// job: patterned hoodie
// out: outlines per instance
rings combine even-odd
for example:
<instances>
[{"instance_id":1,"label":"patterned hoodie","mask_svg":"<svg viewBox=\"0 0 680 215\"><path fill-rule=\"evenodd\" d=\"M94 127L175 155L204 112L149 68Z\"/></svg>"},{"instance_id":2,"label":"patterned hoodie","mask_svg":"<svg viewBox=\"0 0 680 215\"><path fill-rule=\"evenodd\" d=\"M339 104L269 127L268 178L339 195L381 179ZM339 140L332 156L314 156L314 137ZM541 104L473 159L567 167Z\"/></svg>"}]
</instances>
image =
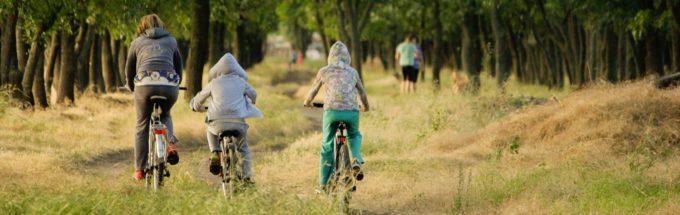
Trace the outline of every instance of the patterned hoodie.
<instances>
[{"instance_id":1,"label":"patterned hoodie","mask_svg":"<svg viewBox=\"0 0 680 215\"><path fill-rule=\"evenodd\" d=\"M328 84L325 91L324 110L347 110L358 111L359 107L357 100L357 96L361 96L362 104L368 109L368 101L362 84L359 76L356 70L350 66L351 59L350 54L345 44L341 42L337 42L329 49L328 60L328 65L320 69L318 72L312 89L308 95L306 101L311 101L316 95L322 84Z\"/></svg>"}]
</instances>

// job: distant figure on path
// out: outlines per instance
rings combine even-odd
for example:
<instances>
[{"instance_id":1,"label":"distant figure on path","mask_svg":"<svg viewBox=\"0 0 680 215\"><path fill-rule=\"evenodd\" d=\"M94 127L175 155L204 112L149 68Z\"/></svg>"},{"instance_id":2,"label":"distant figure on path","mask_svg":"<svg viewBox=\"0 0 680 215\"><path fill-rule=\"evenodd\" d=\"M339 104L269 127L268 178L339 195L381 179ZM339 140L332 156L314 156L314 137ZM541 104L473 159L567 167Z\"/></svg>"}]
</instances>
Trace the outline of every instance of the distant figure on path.
<instances>
[{"instance_id":1,"label":"distant figure on path","mask_svg":"<svg viewBox=\"0 0 680 215\"><path fill-rule=\"evenodd\" d=\"M175 149L176 138L174 136L172 119L170 113L172 107L177 100L182 73L182 58L179 52L176 40L165 29L162 21L155 13L142 17L136 31L137 37L130 45L125 67L127 88L134 92L137 118L135 141L135 170L133 176L137 181L145 178L144 168L147 162L148 146L149 125L152 108L151 96L163 96L167 99L159 104L162 110L161 119L162 123L166 125L169 133L168 155L167 160L172 165L177 164L179 160L178 153Z\"/></svg>"},{"instance_id":2,"label":"distant figure on path","mask_svg":"<svg viewBox=\"0 0 680 215\"><path fill-rule=\"evenodd\" d=\"M405 41L401 43L397 46L395 54L395 58L399 63L402 68L403 81L401 87L401 92L406 93L415 92L415 83L418 77L418 70L416 70L414 66L415 62L415 58L417 54L417 48L413 42L414 37L410 35L406 37Z\"/></svg>"}]
</instances>

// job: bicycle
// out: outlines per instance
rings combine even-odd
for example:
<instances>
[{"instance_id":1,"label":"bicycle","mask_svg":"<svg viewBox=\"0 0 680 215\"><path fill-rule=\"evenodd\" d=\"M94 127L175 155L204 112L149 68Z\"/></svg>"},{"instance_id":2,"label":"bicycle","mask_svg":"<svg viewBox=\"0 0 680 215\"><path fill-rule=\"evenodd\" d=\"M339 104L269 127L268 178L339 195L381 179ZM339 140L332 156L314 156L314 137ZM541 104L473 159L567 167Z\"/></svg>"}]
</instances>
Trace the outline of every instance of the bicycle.
<instances>
[{"instance_id":1,"label":"bicycle","mask_svg":"<svg viewBox=\"0 0 680 215\"><path fill-rule=\"evenodd\" d=\"M238 147L240 147L243 142L243 137L237 142L241 134L241 132L237 130L225 130L218 133L219 139L219 146L221 150L220 156L220 171L219 176L221 179L221 186L225 198L232 198L236 192L238 188L245 184L246 182L243 177L243 172L241 166L239 165L242 161L242 157L238 151ZM207 111L208 107L201 107L203 108L197 111Z\"/></svg>"},{"instance_id":2,"label":"bicycle","mask_svg":"<svg viewBox=\"0 0 680 215\"><path fill-rule=\"evenodd\" d=\"M147 189L152 186L154 192L157 192L163 184L164 177L170 177L170 173L166 166L167 158L166 154L168 145L167 127L161 122L160 117L162 111L160 107L159 102L166 100L168 98L161 96L151 96L150 99L153 104L153 112L152 110L149 126L149 143L148 145L149 149L147 159L147 164L144 170Z\"/></svg>"},{"instance_id":3,"label":"bicycle","mask_svg":"<svg viewBox=\"0 0 680 215\"><path fill-rule=\"evenodd\" d=\"M349 212L349 204L353 193L356 192L356 185L358 178L363 178L363 174L358 171L361 169L355 169L351 164L349 145L347 135L347 123L342 121L338 121L337 124L338 125L333 143L333 158L334 164L326 188L326 193L333 198L338 204L338 209L346 213ZM323 108L324 103L315 102L311 105L316 108Z\"/></svg>"},{"instance_id":4,"label":"bicycle","mask_svg":"<svg viewBox=\"0 0 680 215\"><path fill-rule=\"evenodd\" d=\"M222 180L222 188L225 198L232 198L240 186L244 184L242 169L240 165L242 158L237 149L243 142L243 138L237 142L240 132L237 130L226 130L219 133L220 140L219 143L221 151L220 157L221 171L220 176Z\"/></svg>"},{"instance_id":5,"label":"bicycle","mask_svg":"<svg viewBox=\"0 0 680 215\"><path fill-rule=\"evenodd\" d=\"M149 128L149 133L147 163L143 171L145 175L145 186L147 190L152 188L155 193L163 186L163 181L165 177L170 177L170 173L166 166L167 160L166 154L168 149L168 142L169 138L167 132L167 127L161 121L162 110L159 103L168 99L166 97L154 95L150 97L153 107L150 119ZM129 90L127 87L119 87L119 90ZM186 90L186 87L179 87L180 90Z\"/></svg>"}]
</instances>

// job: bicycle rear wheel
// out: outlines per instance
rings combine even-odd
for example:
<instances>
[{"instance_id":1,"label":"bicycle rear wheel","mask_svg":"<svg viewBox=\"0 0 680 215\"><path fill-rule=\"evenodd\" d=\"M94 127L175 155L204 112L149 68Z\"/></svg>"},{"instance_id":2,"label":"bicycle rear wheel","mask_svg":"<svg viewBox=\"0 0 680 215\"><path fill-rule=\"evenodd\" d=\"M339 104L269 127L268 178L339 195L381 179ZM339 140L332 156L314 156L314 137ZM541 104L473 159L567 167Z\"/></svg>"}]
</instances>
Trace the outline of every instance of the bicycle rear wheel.
<instances>
[{"instance_id":1,"label":"bicycle rear wheel","mask_svg":"<svg viewBox=\"0 0 680 215\"><path fill-rule=\"evenodd\" d=\"M349 213L349 205L354 187L354 179L351 173L351 164L349 154L349 150L347 144L343 143L339 148L338 155L336 175L335 179L337 180L335 185L336 193L336 200L338 204L338 209L345 213Z\"/></svg>"},{"instance_id":2,"label":"bicycle rear wheel","mask_svg":"<svg viewBox=\"0 0 680 215\"><path fill-rule=\"evenodd\" d=\"M222 173L221 171L222 179L222 187L223 193L226 198L232 198L236 191L235 185L236 181L236 159L234 143L235 139L234 137L224 137L221 141L220 146L222 150L221 159Z\"/></svg>"}]
</instances>

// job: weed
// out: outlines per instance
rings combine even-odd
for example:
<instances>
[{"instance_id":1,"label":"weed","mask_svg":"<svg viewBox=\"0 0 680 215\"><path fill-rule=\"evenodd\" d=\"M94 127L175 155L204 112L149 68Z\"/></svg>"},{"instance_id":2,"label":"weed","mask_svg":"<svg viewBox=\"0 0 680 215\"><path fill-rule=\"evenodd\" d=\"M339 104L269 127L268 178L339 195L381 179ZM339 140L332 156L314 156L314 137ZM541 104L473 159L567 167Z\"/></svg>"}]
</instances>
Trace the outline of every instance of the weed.
<instances>
[{"instance_id":1,"label":"weed","mask_svg":"<svg viewBox=\"0 0 680 215\"><path fill-rule=\"evenodd\" d=\"M511 154L518 154L521 143L521 141L520 137L515 135L516 136L512 136L507 142L508 148Z\"/></svg>"}]
</instances>

